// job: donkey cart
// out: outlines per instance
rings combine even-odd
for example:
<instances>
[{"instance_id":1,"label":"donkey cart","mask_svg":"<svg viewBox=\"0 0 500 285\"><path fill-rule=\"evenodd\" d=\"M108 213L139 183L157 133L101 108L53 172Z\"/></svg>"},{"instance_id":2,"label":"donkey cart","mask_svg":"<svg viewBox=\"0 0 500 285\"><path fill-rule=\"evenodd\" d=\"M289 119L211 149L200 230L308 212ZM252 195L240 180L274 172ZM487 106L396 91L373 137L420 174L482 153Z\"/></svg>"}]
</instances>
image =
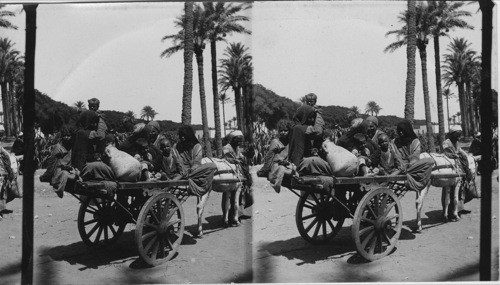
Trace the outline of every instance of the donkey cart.
<instances>
[{"instance_id":1,"label":"donkey cart","mask_svg":"<svg viewBox=\"0 0 500 285\"><path fill-rule=\"evenodd\" d=\"M113 244L123 232L127 223L135 223L135 241L140 256L146 263L155 266L168 261L176 254L182 241L185 225L185 219L182 205L189 197L187 180L171 181L120 182L98 181L76 181L74 187L67 187L66 191L76 197L81 202L77 221L79 234L85 244L91 247L104 247ZM232 183L237 182L241 180L228 179L213 181L214 185L218 183Z\"/></svg>"},{"instance_id":2,"label":"donkey cart","mask_svg":"<svg viewBox=\"0 0 500 285\"><path fill-rule=\"evenodd\" d=\"M296 225L301 236L307 241L313 244L323 244L333 239L340 230L345 220L349 217L353 219L351 233L358 253L366 259L372 261L385 257L394 250L402 229L403 215L400 200L409 190L405 185L406 175L398 175L394 176L352 177L308 176L303 177L285 176L283 185L300 198L296 207ZM433 174L431 178L451 178L461 176L458 174ZM382 184L377 187L367 190L364 185L373 183Z\"/></svg>"}]
</instances>

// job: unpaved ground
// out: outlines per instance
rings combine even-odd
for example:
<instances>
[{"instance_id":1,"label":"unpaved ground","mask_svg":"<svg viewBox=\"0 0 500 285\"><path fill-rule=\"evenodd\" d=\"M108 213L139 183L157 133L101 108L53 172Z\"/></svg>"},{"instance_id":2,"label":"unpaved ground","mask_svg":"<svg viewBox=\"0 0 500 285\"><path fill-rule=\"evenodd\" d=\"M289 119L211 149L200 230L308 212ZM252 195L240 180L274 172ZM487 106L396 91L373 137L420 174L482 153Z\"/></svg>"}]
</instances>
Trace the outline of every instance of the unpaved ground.
<instances>
[{"instance_id":1,"label":"unpaved ground","mask_svg":"<svg viewBox=\"0 0 500 285\"><path fill-rule=\"evenodd\" d=\"M410 229L416 222L415 193L408 193L402 198L403 220L403 230L395 252L379 261L367 262L357 254L350 227L352 220L347 220L338 235L326 245L316 246L310 244L301 238L295 223L295 210L298 197L283 187L279 195L264 180L258 180L255 190L256 201L253 225L255 282L403 282L432 281L479 281L480 205L480 199L475 199L465 205L471 213L463 216L459 222L442 223L441 218L441 192L436 188L432 187L424 205L422 221L424 229L421 234L413 234ZM497 172L495 170L493 188L493 234L492 238L494 278L498 280L498 250L499 238L498 203L499 199L498 192Z\"/></svg>"},{"instance_id":2,"label":"unpaved ground","mask_svg":"<svg viewBox=\"0 0 500 285\"><path fill-rule=\"evenodd\" d=\"M105 250L91 250L82 242L77 230L77 216L80 202L71 195L65 195L63 199L58 198L48 184L39 182L38 176L43 172L39 170L35 176L35 227L34 278L35 284L126 284L149 283L214 283L251 282L252 275L251 264L251 207L247 208L240 227L223 228L220 203L221 194L215 192L211 194L205 209L203 226L206 234L200 239L193 239L192 234L196 229L196 197L190 197L183 205L186 222L186 232L177 256L166 264L151 268L139 260L134 238L134 225L129 224L117 243ZM0 250L0 284L20 284L22 205L22 201L17 199L7 205L14 213L6 215L0 223L0 239L2 243Z\"/></svg>"},{"instance_id":3,"label":"unpaved ground","mask_svg":"<svg viewBox=\"0 0 500 285\"><path fill-rule=\"evenodd\" d=\"M455 223L442 223L440 217L440 192L433 187L424 205L423 216L424 231L418 235L409 231L415 220L414 193L408 193L402 200L404 222L403 231L395 252L379 261L366 262L357 255L350 231L350 220L346 221L338 236L326 245L312 246L300 237L295 224L295 209L298 198L292 193L284 188L280 194L275 193L265 179L254 177L254 195L257 203L244 211L245 216L240 227L223 229L221 223L220 202L221 194L213 192L207 203L204 222L205 236L201 239L194 239L191 234L195 229L196 219L195 208L196 198L190 198L183 206L186 218L187 232L177 256L166 264L152 268L144 265L139 259L134 240L134 225L129 225L116 244L106 250L92 250L83 244L78 233L76 220L79 203L74 197L67 195L61 200L53 193L49 185L38 181L39 170L35 178L35 243L34 268L35 284L100 284L181 283L275 282L358 282L467 281L479 280L479 242L480 200L473 200L465 206L471 212ZM0 223L0 277L0 284L20 284L22 200L16 199L8 205L15 212L7 215ZM494 278L498 279L498 183L494 172L493 195L493 266ZM253 167L254 174L258 167Z\"/></svg>"}]
</instances>

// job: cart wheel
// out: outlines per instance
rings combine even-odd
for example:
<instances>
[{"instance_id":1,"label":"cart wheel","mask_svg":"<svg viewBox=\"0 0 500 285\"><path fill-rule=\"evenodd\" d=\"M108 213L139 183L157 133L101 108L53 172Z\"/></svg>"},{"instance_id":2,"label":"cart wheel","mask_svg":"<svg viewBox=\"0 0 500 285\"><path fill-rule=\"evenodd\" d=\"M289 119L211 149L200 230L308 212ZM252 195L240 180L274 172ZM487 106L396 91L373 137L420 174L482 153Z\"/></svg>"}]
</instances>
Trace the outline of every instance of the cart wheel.
<instances>
[{"instance_id":1,"label":"cart wheel","mask_svg":"<svg viewBox=\"0 0 500 285\"><path fill-rule=\"evenodd\" d=\"M370 261L377 260L390 254L395 247L401 232L403 219L401 205L397 195L387 188L379 188L368 193L362 198L356 210L352 227L352 235L356 245L357 251L366 259Z\"/></svg>"},{"instance_id":2,"label":"cart wheel","mask_svg":"<svg viewBox=\"0 0 500 285\"><path fill-rule=\"evenodd\" d=\"M169 193L160 193L149 198L141 210L137 222L135 233L135 237L140 256L147 263L154 266L158 265L171 259L178 250L183 237L185 223L183 211L181 204L175 196Z\"/></svg>"},{"instance_id":3,"label":"cart wheel","mask_svg":"<svg viewBox=\"0 0 500 285\"><path fill-rule=\"evenodd\" d=\"M100 247L109 245L115 242L123 232L125 227L125 223L118 223L117 208L116 202L111 200L92 197L87 197L80 206L78 217L78 230L83 242L87 245L93 247Z\"/></svg>"},{"instance_id":4,"label":"cart wheel","mask_svg":"<svg viewBox=\"0 0 500 285\"><path fill-rule=\"evenodd\" d=\"M304 192L299 199L296 210L296 222L299 233L305 240L313 244L323 244L335 237L342 227L345 218L342 213L338 212L338 207L336 210L334 203L334 199L330 195L324 194L316 194L308 192Z\"/></svg>"}]
</instances>

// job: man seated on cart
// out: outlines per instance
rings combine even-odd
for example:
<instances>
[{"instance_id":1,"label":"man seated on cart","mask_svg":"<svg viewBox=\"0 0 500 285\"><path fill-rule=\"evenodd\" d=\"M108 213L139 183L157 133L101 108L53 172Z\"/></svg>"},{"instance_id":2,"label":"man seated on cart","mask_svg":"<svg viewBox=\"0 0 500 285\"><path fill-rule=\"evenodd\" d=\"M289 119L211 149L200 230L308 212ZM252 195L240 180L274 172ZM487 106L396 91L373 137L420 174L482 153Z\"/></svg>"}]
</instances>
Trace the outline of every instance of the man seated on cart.
<instances>
[{"instance_id":1,"label":"man seated on cart","mask_svg":"<svg viewBox=\"0 0 500 285\"><path fill-rule=\"evenodd\" d=\"M189 189L190 193L199 197L203 196L205 193L210 192L212 187L213 177L217 168L214 163L208 163L202 164L201 161L203 157L202 147L195 135L195 133L192 127L187 125L183 125L178 129L179 142L173 147L172 152L175 158L174 159L176 166L176 174L172 180L176 180L187 179L189 183Z\"/></svg>"}]
</instances>

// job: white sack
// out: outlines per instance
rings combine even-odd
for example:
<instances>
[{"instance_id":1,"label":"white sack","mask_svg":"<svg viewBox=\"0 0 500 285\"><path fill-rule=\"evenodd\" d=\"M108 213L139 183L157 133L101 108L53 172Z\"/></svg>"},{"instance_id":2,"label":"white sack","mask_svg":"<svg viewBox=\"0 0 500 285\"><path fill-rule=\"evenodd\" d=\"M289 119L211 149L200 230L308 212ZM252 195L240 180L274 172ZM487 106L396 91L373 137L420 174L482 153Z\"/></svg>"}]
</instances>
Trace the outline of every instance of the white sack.
<instances>
[{"instance_id":1,"label":"white sack","mask_svg":"<svg viewBox=\"0 0 500 285\"><path fill-rule=\"evenodd\" d=\"M332 141L326 140L322 145L323 150L326 152L326 160L330 166L333 172L333 175L339 177L348 177L353 176L357 173L359 165L358 159L355 155L344 148L336 145Z\"/></svg>"},{"instance_id":2,"label":"white sack","mask_svg":"<svg viewBox=\"0 0 500 285\"><path fill-rule=\"evenodd\" d=\"M119 150L115 147L111 145L108 145L105 150L105 152L110 158L110 166L114 173L118 181L125 182L134 182L140 180L141 170L141 163L136 159L127 153Z\"/></svg>"}]
</instances>

